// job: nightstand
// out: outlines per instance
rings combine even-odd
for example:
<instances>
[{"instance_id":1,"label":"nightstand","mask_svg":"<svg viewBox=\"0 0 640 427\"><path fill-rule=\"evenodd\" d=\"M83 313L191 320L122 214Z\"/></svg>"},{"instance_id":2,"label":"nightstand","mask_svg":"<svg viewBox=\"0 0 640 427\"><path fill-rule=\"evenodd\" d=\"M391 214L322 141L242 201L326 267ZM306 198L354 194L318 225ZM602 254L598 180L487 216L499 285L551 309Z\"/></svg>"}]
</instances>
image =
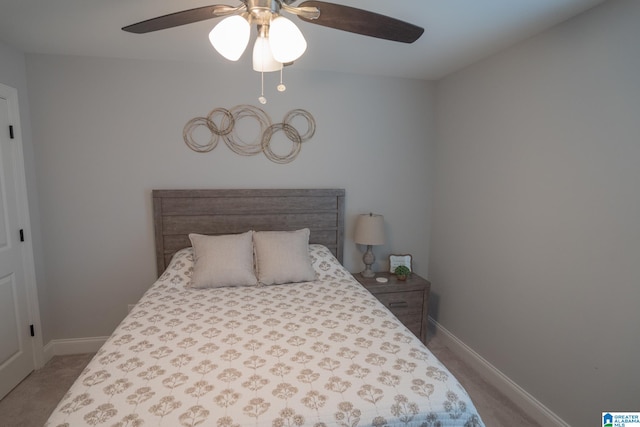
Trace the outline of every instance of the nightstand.
<instances>
[{"instance_id":1,"label":"nightstand","mask_svg":"<svg viewBox=\"0 0 640 427\"><path fill-rule=\"evenodd\" d=\"M413 272L405 281L398 281L396 276L386 272L376 273L374 278L365 278L359 273L353 275L357 281L376 297L381 302L411 331L426 345L428 306L430 287L430 282ZM389 281L385 283L378 283L375 277L386 277Z\"/></svg>"}]
</instances>

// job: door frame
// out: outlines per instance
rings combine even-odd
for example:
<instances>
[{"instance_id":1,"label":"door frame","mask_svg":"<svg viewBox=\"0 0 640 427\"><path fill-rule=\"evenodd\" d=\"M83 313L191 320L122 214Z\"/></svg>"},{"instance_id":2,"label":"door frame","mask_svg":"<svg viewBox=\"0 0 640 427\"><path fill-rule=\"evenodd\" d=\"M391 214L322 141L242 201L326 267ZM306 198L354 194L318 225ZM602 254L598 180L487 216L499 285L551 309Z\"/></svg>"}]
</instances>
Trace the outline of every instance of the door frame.
<instances>
[{"instance_id":1,"label":"door frame","mask_svg":"<svg viewBox=\"0 0 640 427\"><path fill-rule=\"evenodd\" d=\"M18 227L25 230L24 237L24 242L21 242L21 252L23 260L27 306L27 320L34 326L35 334L30 341L33 351L33 359L34 369L39 369L45 364L43 338L36 279L32 239L32 230L29 212L23 150L22 129L20 121L17 89L0 83L0 95L7 100L9 111L9 120L13 127L14 160L14 167L17 191Z\"/></svg>"}]
</instances>

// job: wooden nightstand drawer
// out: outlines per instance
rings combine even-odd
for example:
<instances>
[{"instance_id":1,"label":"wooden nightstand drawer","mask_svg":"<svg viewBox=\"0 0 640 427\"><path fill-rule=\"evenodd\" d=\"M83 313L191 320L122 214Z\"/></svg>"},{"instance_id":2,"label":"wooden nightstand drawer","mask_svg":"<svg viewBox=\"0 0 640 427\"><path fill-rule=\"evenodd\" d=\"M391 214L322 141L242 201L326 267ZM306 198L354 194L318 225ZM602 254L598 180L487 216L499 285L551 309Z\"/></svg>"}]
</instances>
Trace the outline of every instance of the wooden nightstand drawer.
<instances>
[{"instance_id":1,"label":"wooden nightstand drawer","mask_svg":"<svg viewBox=\"0 0 640 427\"><path fill-rule=\"evenodd\" d=\"M421 314L423 307L423 291L410 291L406 292L400 292L378 293L375 294L376 298L394 313L397 317L404 316L411 314Z\"/></svg>"},{"instance_id":2,"label":"wooden nightstand drawer","mask_svg":"<svg viewBox=\"0 0 640 427\"><path fill-rule=\"evenodd\" d=\"M417 315L401 316L396 315L403 325L409 329L415 335L421 339L422 327L422 318L421 314L415 314Z\"/></svg>"},{"instance_id":3,"label":"wooden nightstand drawer","mask_svg":"<svg viewBox=\"0 0 640 427\"><path fill-rule=\"evenodd\" d=\"M358 274L354 275L355 279L370 292L384 305L412 332L426 344L426 334L430 283L418 275L414 273L405 281L398 281L396 277L389 273L378 273L376 277L384 277L388 279L388 282L382 283L376 281L375 278L365 278Z\"/></svg>"}]
</instances>

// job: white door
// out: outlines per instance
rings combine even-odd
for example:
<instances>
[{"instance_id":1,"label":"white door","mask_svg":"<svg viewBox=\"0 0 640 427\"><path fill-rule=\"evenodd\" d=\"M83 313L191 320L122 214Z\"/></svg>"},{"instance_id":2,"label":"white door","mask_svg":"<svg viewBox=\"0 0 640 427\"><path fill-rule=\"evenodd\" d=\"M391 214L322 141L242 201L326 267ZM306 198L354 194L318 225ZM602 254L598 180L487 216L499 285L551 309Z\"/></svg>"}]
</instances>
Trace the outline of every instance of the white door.
<instances>
[{"instance_id":1,"label":"white door","mask_svg":"<svg viewBox=\"0 0 640 427\"><path fill-rule=\"evenodd\" d=\"M35 368L33 341L30 332L29 309L27 277L31 277L25 269L29 267L29 259L25 257L25 249L20 237L20 229L24 233L28 232L28 212L25 212L26 196L21 141L17 136L19 121L17 117L17 92L13 89L0 84L0 399L4 396Z\"/></svg>"}]
</instances>

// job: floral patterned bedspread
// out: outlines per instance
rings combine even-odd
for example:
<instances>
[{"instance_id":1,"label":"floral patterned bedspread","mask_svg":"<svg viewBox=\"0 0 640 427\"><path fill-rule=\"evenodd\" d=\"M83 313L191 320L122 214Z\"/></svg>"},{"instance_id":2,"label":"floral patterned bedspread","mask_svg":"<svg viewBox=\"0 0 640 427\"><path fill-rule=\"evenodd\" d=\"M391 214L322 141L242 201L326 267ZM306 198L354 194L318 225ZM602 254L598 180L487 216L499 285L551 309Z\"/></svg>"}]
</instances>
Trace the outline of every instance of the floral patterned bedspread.
<instances>
[{"instance_id":1,"label":"floral patterned bedspread","mask_svg":"<svg viewBox=\"0 0 640 427\"><path fill-rule=\"evenodd\" d=\"M354 426L480 427L484 425L465 390L428 349L346 271L324 246L310 245L310 253L319 278L314 282L258 287L192 289L188 287L194 257L190 248L178 252L165 272L145 294L96 355L58 405L45 426L195 426L238 427Z\"/></svg>"}]
</instances>

